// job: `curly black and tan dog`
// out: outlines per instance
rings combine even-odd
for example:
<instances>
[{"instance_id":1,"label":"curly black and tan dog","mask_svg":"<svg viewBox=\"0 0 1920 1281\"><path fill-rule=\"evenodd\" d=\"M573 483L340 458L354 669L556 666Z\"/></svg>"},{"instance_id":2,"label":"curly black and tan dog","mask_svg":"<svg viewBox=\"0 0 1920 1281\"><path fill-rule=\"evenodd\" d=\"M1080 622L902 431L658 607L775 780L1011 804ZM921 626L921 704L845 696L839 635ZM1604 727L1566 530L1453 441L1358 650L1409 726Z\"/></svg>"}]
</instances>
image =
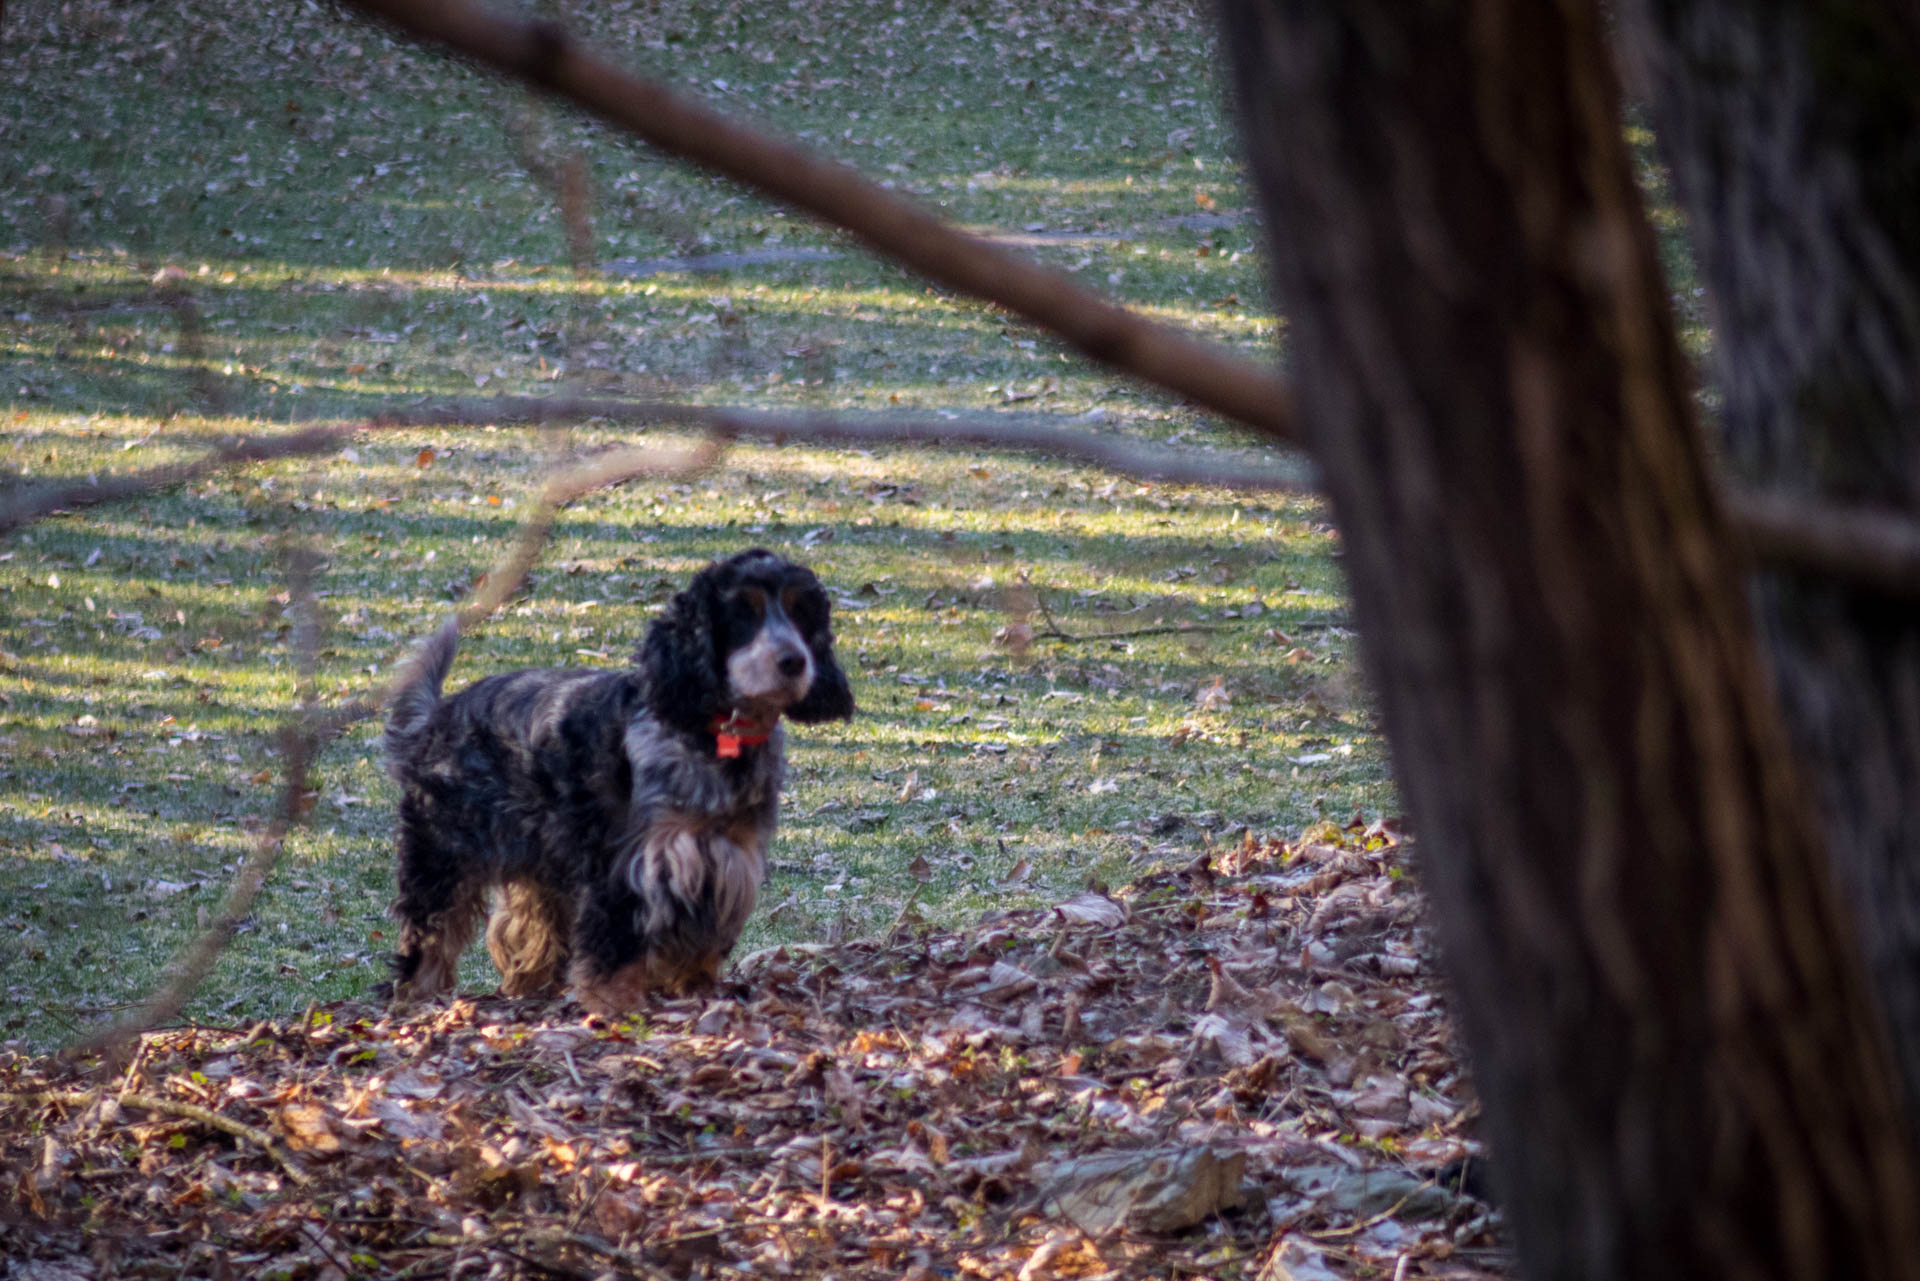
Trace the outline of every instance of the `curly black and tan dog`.
<instances>
[{"instance_id":1,"label":"curly black and tan dog","mask_svg":"<svg viewBox=\"0 0 1920 1281\"><path fill-rule=\"evenodd\" d=\"M631 1011L648 990L682 991L711 982L747 922L764 875L784 770L782 716L806 723L851 716L855 700L834 655L829 600L811 570L756 548L704 568L651 626L629 670L529 669L486 678L447 698L440 693L458 638L451 624L421 646L389 712L385 739L392 773L401 785L394 995L407 1000L451 990L460 956L493 898L486 943L510 995L546 994L565 981L585 1008L605 1015Z\"/></svg>"}]
</instances>

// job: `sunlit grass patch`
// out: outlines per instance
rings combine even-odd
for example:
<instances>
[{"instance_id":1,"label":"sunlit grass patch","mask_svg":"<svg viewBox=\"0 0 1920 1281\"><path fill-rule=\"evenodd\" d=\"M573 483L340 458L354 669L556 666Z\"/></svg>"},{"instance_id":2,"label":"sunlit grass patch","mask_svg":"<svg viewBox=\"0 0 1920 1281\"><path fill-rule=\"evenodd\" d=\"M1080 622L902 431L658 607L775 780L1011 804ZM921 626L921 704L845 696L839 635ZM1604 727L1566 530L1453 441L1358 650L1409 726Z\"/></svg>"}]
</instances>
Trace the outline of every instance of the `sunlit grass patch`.
<instances>
[{"instance_id":1,"label":"sunlit grass patch","mask_svg":"<svg viewBox=\"0 0 1920 1281\"><path fill-rule=\"evenodd\" d=\"M28 0L0 32L0 135L20 157L0 191L0 465L11 485L84 479L180 461L230 437L364 418L432 396L586 394L787 408L1036 413L1055 426L1126 433L1238 458L1258 442L1093 367L1014 319L874 261L851 242L498 83L314 6L64 5ZM850 725L800 728L771 880L745 946L885 929L905 914L949 922L1110 882L1216 842L1393 803L1344 618L1334 537L1314 501L1155 485L993 450L740 447L712 474L597 493L561 515L529 590L462 642L453 684L517 666L621 662L657 610L706 559L758 543L812 563L827 581L862 713ZM486 426L363 433L335 453L197 481L151 498L62 516L0 539L0 1036L50 1044L150 991L167 959L202 927L276 801L279 726L298 687L284 566L289 546L314 544L322 623L313 687L328 702L366 695L501 555L553 458L538 431ZM1181 5L1045 5L987 12L854 1L748 10L616 2L568 10L617 59L783 128L1161 319L1270 358L1281 334L1260 282L1257 230L1226 129L1204 11ZM392 788L368 723L331 743L314 769L312 813L189 1016L236 1023L365 990L390 950ZM577 275L541 164L577 150L590 166L594 271ZM687 437L590 423L571 433L569 449ZM712 271L710 254L809 250ZM477 952L465 981L493 982Z\"/></svg>"}]
</instances>

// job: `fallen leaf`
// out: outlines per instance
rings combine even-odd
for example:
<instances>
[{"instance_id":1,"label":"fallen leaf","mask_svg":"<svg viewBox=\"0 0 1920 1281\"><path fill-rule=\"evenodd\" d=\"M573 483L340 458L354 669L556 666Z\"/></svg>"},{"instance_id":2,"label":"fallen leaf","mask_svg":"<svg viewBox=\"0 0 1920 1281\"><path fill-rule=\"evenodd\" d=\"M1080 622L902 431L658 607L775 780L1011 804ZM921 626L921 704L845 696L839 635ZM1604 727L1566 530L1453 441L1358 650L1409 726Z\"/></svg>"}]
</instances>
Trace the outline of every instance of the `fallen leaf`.
<instances>
[{"instance_id":1,"label":"fallen leaf","mask_svg":"<svg viewBox=\"0 0 1920 1281\"><path fill-rule=\"evenodd\" d=\"M331 1114L324 1106L300 1104L281 1107L276 1119L291 1149L325 1155L342 1151L342 1145Z\"/></svg>"},{"instance_id":2,"label":"fallen leaf","mask_svg":"<svg viewBox=\"0 0 1920 1281\"><path fill-rule=\"evenodd\" d=\"M1089 924L1105 927L1115 927L1125 924L1126 914L1121 905L1105 895L1087 891L1055 906L1053 911L1069 922Z\"/></svg>"}]
</instances>

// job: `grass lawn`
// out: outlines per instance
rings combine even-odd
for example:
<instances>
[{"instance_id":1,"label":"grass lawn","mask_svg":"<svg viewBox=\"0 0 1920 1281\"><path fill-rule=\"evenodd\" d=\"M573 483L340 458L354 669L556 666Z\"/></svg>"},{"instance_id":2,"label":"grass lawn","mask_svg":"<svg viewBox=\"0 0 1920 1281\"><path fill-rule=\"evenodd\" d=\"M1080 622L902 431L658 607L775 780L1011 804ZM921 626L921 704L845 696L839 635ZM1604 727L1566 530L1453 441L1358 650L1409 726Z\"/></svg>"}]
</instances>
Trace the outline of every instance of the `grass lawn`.
<instances>
[{"instance_id":1,"label":"grass lawn","mask_svg":"<svg viewBox=\"0 0 1920 1281\"><path fill-rule=\"evenodd\" d=\"M10 485L110 473L184 457L227 434L360 416L431 395L622 393L761 407L997 409L1213 450L1259 447L1159 395L1117 382L996 311L931 289L826 231L492 81L312 4L24 3L0 27L0 464ZM1395 805L1344 622L1335 537L1316 502L1157 485L990 451L735 448L713 474L597 495L564 515L528 594L467 639L453 683L518 666L619 662L658 606L706 559L758 543L811 562L830 584L862 714L849 725L796 731L793 780L762 907L743 946L881 930L908 911L942 923L1060 898L1225 840ZM152 498L52 519L0 542L0 1037L48 1047L145 993L212 910L276 793L275 727L294 695L282 557L290 539L313 540L325 554L320 693L358 696L500 556L554 447L528 429L471 428L370 434L334 456L242 471ZM1164 319L1266 359L1277 344L1202 5L915 5L841 0L761 6L615 3L545 6L621 61L801 138ZM363 991L389 948L391 789L368 722L333 744L317 767L317 806L189 1016L232 1024ZM551 170L578 153L590 172L593 272L575 275ZM1179 632L1010 646L995 636L1019 619L1083 636L1190 625ZM569 450L641 437L600 423L575 431ZM167 267L183 272L190 313L152 282ZM490 988L492 969L476 948L464 980Z\"/></svg>"}]
</instances>

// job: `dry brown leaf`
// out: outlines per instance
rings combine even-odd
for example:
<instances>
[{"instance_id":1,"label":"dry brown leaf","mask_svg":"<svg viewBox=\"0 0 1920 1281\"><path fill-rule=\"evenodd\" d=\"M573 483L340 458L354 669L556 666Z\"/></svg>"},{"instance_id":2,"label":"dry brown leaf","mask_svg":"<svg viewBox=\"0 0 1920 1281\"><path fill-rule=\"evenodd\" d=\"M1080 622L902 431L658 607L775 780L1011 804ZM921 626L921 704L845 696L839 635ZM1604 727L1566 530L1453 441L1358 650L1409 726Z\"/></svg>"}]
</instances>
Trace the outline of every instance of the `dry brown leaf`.
<instances>
[{"instance_id":1,"label":"dry brown leaf","mask_svg":"<svg viewBox=\"0 0 1920 1281\"><path fill-rule=\"evenodd\" d=\"M295 1104L281 1108L276 1119L291 1149L325 1155L339 1152L343 1147L332 1115L325 1107L311 1104Z\"/></svg>"}]
</instances>

